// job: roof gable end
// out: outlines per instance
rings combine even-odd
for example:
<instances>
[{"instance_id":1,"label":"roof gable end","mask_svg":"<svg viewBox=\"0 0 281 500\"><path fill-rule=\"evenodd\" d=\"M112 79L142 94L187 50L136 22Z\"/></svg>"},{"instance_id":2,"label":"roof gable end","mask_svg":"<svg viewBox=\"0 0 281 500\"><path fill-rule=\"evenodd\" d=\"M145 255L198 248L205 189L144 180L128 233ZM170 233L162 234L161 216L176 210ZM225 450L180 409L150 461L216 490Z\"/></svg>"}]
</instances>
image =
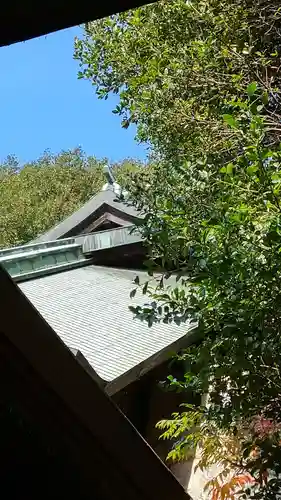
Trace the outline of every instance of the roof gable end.
<instances>
[{"instance_id":1,"label":"roof gable end","mask_svg":"<svg viewBox=\"0 0 281 500\"><path fill-rule=\"evenodd\" d=\"M40 243L89 233L95 231L100 227L106 223L110 223L111 227L117 227L130 225L135 223L141 216L140 212L125 202L120 200L112 189L108 188L92 197L81 207L75 212L45 233L36 238L32 243Z\"/></svg>"}]
</instances>

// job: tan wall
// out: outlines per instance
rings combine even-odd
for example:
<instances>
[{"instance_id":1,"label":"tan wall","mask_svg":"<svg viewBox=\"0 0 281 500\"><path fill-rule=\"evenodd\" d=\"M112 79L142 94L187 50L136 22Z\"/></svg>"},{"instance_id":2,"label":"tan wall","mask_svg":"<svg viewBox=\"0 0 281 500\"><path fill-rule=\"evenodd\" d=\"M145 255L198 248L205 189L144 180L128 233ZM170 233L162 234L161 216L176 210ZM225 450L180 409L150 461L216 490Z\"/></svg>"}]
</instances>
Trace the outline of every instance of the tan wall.
<instances>
[{"instance_id":1,"label":"tan wall","mask_svg":"<svg viewBox=\"0 0 281 500\"><path fill-rule=\"evenodd\" d=\"M161 433L154 425L161 419L170 418L171 413L180 409L179 405L183 402L191 402L193 398L185 393L177 393L174 391L164 391L159 385L159 381L164 380L171 371L166 363L159 367L118 393L112 397L117 404L137 428L146 440L171 470L180 483L189 494L193 500L208 500L211 495L203 490L205 485L218 471L217 466L203 472L196 468L200 455L199 450L195 455L194 459L179 463L166 463L166 457L172 445L170 441L158 440ZM202 404L207 403L203 397Z\"/></svg>"},{"instance_id":2,"label":"tan wall","mask_svg":"<svg viewBox=\"0 0 281 500\"><path fill-rule=\"evenodd\" d=\"M199 469L195 470L199 457L199 452L194 459L179 463L166 463L166 457L172 445L170 441L158 440L161 433L154 425L161 419L170 418L172 412L179 410L179 406L182 402L191 401L185 393L177 393L174 391L165 391L159 386L158 382L165 379L169 371L167 365L164 365L140 380L135 382L113 397L115 401L122 410L131 420L158 455L167 465L184 488L190 495L193 500L205 500L209 498L209 495L203 491L205 483L214 475L215 471L211 470L203 473ZM140 412L144 414L140 419Z\"/></svg>"}]
</instances>

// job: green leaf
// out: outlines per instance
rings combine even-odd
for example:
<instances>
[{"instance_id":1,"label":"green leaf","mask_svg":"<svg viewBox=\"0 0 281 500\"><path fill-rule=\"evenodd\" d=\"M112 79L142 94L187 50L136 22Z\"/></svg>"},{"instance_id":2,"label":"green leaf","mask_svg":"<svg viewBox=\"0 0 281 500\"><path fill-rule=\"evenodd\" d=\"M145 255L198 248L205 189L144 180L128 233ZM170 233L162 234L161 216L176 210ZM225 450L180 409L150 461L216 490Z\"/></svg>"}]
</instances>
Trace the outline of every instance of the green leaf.
<instances>
[{"instance_id":1,"label":"green leaf","mask_svg":"<svg viewBox=\"0 0 281 500\"><path fill-rule=\"evenodd\" d=\"M234 119L233 115L228 114L224 114L223 117L224 120L226 124L230 126L231 128L235 128L237 129L239 125L235 118Z\"/></svg>"},{"instance_id":2,"label":"green leaf","mask_svg":"<svg viewBox=\"0 0 281 500\"><path fill-rule=\"evenodd\" d=\"M281 181L281 171L280 173L276 172L272 174L271 178L273 183L276 183Z\"/></svg>"},{"instance_id":3,"label":"green leaf","mask_svg":"<svg viewBox=\"0 0 281 500\"><path fill-rule=\"evenodd\" d=\"M130 123L131 122L127 119L123 119L125 120L122 120L121 125L123 128L127 129L129 127Z\"/></svg>"},{"instance_id":4,"label":"green leaf","mask_svg":"<svg viewBox=\"0 0 281 500\"><path fill-rule=\"evenodd\" d=\"M233 173L234 166L233 163L229 163L226 167L226 172L228 175L232 175Z\"/></svg>"},{"instance_id":5,"label":"green leaf","mask_svg":"<svg viewBox=\"0 0 281 500\"><path fill-rule=\"evenodd\" d=\"M258 170L258 166L256 165L251 165L247 168L247 172L250 176L251 175L255 174Z\"/></svg>"},{"instance_id":6,"label":"green leaf","mask_svg":"<svg viewBox=\"0 0 281 500\"><path fill-rule=\"evenodd\" d=\"M250 83L247 87L247 93L249 97L252 97L255 93L257 89L257 83L255 82Z\"/></svg>"},{"instance_id":7,"label":"green leaf","mask_svg":"<svg viewBox=\"0 0 281 500\"><path fill-rule=\"evenodd\" d=\"M262 101L264 105L267 105L269 100L268 96L268 92L264 92L262 95Z\"/></svg>"}]
</instances>

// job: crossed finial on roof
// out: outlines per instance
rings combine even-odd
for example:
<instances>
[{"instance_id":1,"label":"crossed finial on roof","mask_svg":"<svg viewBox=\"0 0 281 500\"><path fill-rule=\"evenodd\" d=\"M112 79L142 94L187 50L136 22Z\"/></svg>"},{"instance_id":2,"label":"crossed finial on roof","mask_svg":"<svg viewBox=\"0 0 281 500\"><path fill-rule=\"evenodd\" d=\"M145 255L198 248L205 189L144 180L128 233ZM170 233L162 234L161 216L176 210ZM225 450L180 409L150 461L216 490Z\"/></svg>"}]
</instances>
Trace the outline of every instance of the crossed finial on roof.
<instances>
[{"instance_id":1,"label":"crossed finial on roof","mask_svg":"<svg viewBox=\"0 0 281 500\"><path fill-rule=\"evenodd\" d=\"M110 166L109 165L105 165L104 168L104 172L108 182L108 184L112 185L116 182Z\"/></svg>"},{"instance_id":2,"label":"crossed finial on roof","mask_svg":"<svg viewBox=\"0 0 281 500\"><path fill-rule=\"evenodd\" d=\"M116 195L120 196L122 191L121 187L116 181L111 169L109 165L105 165L104 168L104 172L107 179L107 183L102 187L102 191L108 190L112 190Z\"/></svg>"}]
</instances>

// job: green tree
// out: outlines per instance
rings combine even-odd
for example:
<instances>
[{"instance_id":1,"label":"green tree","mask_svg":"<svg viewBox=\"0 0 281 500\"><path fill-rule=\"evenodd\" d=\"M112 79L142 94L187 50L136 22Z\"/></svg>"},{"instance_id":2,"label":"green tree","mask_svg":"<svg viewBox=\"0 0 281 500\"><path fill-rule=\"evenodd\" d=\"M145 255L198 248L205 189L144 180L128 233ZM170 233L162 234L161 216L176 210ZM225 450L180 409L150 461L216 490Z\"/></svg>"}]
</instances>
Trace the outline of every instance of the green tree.
<instances>
[{"instance_id":1,"label":"green tree","mask_svg":"<svg viewBox=\"0 0 281 500\"><path fill-rule=\"evenodd\" d=\"M152 299L146 308L132 308L134 313L151 324L155 321L176 322L196 321L201 342L181 354L187 368L184 380L169 379L176 389L210 393L207 409L188 406L170 420L159 424L164 430L163 438L177 438L178 444L169 455L176 460L185 456L187 449L199 443L203 445L202 466L207 466L218 460L218 449L222 454L221 438L231 446L235 442L236 475L227 484L210 484L214 498L233 498L239 487L244 498L280 499L281 490L280 406L280 306L281 232L280 217L281 161L280 146L280 8L278 2L242 0L164 1L88 25L83 39L75 42L75 57L81 61L81 77L91 80L100 98L106 98L110 92L118 93L121 101L114 111L120 114L124 128L136 122L138 138L151 144L155 157L162 161L148 173L136 178L131 185L132 199L146 214L141 230L149 248L148 273L160 272L158 291L150 287L149 278L143 289ZM171 290L165 283L171 272L177 273L178 286ZM225 461L233 460L233 455L228 451Z\"/></svg>"},{"instance_id":2,"label":"green tree","mask_svg":"<svg viewBox=\"0 0 281 500\"><path fill-rule=\"evenodd\" d=\"M11 155L0 167L0 193L1 203L0 226L1 230L0 239L0 247L7 247L27 243L37 236L65 218L78 208L100 189L105 181L103 167L107 160L103 159L99 160L94 157L85 155L81 149L78 148L72 151L63 151L56 155L46 152L39 159L20 168L16 159ZM124 184L130 183L130 175L141 166L137 161L128 159L113 165L117 179Z\"/></svg>"},{"instance_id":3,"label":"green tree","mask_svg":"<svg viewBox=\"0 0 281 500\"><path fill-rule=\"evenodd\" d=\"M252 0L163 0L151 5L87 24L84 38L75 40L75 56L81 64L80 77L90 80L100 98L106 98L111 93L119 94L120 101L114 112L122 116L122 125L127 128L131 122L137 124L137 136L139 140L150 143L155 152L166 159L181 160L187 155L204 152L214 155L225 154L239 146L231 129L221 124L220 116L228 113L230 101L245 97L245 89L249 83L256 81L265 92L264 98L268 102L265 111L272 126L272 140L280 134L280 95L279 91L280 77L280 10L278 1Z\"/></svg>"},{"instance_id":4,"label":"green tree","mask_svg":"<svg viewBox=\"0 0 281 500\"><path fill-rule=\"evenodd\" d=\"M132 308L132 312L151 323L160 321L180 323L189 321L198 322L198 336L202 341L181 354L181 359L185 360L186 372L183 382L172 379L172 386L181 390L191 389L202 394L209 392L209 404L207 409L201 409L200 425L196 431L186 434L186 424L191 430L198 421L198 411L188 406L189 418L181 413L162 425L165 430L164 437L183 438L169 456L176 459L185 457L187 449L197 443L206 443L206 433L215 427L223 435L234 438L236 429L241 425L248 430L241 443L240 468L257 480L265 474L270 474L270 481L253 486L249 498L275 499L281 494L280 469L281 408L280 383L281 364L280 357L281 251L281 155L280 148L270 148L266 145L267 139L266 119L258 113L253 113L251 105L256 96L249 96L249 101L240 105L240 113L236 112L235 134L243 144L243 153L227 164L211 163L203 159L195 161L188 160L182 165L170 166L169 172L160 168L157 181L146 190L137 185L133 195L146 210L146 219L141 229L150 249L149 272L160 272L158 291L154 291L148 280L144 287L152 302L144 308ZM164 284L172 271L177 274L178 286L172 290ZM265 422L268 430L263 434L256 431L256 420ZM203 463L212 465L213 449L209 447L210 454ZM250 460L250 455L256 447L260 450L256 460ZM158 182L161 173L163 182ZM230 115L225 119L231 123Z\"/></svg>"}]
</instances>

